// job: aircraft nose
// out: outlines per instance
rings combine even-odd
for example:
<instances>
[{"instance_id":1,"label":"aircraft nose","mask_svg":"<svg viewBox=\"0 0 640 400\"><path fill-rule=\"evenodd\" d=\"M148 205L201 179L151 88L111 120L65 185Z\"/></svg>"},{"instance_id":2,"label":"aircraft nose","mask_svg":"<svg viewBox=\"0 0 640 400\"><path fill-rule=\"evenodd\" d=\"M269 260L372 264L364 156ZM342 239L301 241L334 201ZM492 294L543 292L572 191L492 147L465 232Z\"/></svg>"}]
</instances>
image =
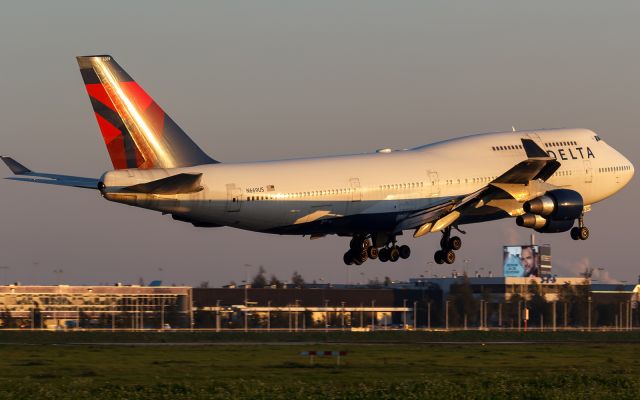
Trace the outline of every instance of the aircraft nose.
<instances>
[{"instance_id":1,"label":"aircraft nose","mask_svg":"<svg viewBox=\"0 0 640 400\"><path fill-rule=\"evenodd\" d=\"M626 175L626 180L625 185L629 182L630 182L633 177L635 173L635 169L633 163L632 165L631 161L626 158L624 158L626 164L628 165L629 169L628 173Z\"/></svg>"}]
</instances>

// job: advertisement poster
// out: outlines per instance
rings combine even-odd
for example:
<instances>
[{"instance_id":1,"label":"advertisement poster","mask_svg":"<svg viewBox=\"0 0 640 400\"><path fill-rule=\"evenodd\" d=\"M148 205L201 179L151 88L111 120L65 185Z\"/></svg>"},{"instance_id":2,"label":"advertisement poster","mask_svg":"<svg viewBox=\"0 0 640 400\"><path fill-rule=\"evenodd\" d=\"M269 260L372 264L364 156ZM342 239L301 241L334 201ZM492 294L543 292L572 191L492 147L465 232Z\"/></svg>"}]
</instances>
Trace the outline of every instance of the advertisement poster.
<instances>
[{"instance_id":1,"label":"advertisement poster","mask_svg":"<svg viewBox=\"0 0 640 400\"><path fill-rule=\"evenodd\" d=\"M551 271L551 259L550 246L528 245L520 246L504 246L503 255L503 271L505 277L539 277L544 274L549 274Z\"/></svg>"}]
</instances>

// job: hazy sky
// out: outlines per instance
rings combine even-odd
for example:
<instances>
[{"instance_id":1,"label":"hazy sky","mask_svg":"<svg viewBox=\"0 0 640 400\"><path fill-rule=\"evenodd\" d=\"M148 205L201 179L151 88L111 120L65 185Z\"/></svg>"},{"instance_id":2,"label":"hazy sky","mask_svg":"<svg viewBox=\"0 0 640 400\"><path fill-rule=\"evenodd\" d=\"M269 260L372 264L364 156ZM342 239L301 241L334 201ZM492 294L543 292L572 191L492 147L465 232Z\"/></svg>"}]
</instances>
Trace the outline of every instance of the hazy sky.
<instances>
[{"instance_id":1,"label":"hazy sky","mask_svg":"<svg viewBox=\"0 0 640 400\"><path fill-rule=\"evenodd\" d=\"M193 139L215 159L228 162L364 152L386 147L405 148L476 132L557 127L591 127L640 168L640 6L638 2L567 1L561 2L292 1L227 2L83 1L12 2L3 6L0 15L0 153L11 155L34 170L97 177L111 166L74 59L77 55L110 53L137 80ZM140 277L193 285L205 280L215 285L244 279L246 269L252 275L260 264L284 280L296 269L308 280L345 282L348 269L341 263L348 239L333 237L316 240L266 235L225 228L199 229L158 213L107 202L95 191L4 181L0 181L0 267L0 279L28 283L65 283L135 282ZM595 205L585 219L593 234L588 242L573 242L567 233L538 235L538 242L552 244L555 273L572 275L588 266L605 268L605 279L636 281L640 270L637 239L640 193L637 176L619 195ZM531 231L506 221L469 226L455 266L429 264L441 235L412 239L410 234L400 240L413 248L412 259L394 264L368 261L361 267L351 267L350 281L377 278L405 279L423 274L447 274L453 269L500 271L502 245L526 242Z\"/></svg>"}]
</instances>

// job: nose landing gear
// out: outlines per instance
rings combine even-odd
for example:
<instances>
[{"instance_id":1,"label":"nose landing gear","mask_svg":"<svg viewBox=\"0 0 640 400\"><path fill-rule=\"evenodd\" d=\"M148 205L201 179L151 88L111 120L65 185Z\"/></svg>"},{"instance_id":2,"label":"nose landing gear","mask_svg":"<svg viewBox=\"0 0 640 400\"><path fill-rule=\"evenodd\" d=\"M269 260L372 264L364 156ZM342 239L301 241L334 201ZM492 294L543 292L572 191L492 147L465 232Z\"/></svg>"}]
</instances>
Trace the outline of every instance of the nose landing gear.
<instances>
[{"instance_id":1,"label":"nose landing gear","mask_svg":"<svg viewBox=\"0 0 640 400\"><path fill-rule=\"evenodd\" d=\"M590 234L589 230L584 224L584 217L582 214L578 219L578 227L573 227L570 232L570 235L573 240L586 240L588 239Z\"/></svg>"}]
</instances>

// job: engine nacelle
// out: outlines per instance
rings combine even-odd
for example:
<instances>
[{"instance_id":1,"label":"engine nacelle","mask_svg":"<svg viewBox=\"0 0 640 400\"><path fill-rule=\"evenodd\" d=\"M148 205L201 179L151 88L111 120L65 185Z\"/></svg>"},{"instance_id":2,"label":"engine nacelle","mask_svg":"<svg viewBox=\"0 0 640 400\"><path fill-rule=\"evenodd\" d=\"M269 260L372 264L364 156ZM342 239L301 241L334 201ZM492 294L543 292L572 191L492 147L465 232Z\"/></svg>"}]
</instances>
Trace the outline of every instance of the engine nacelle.
<instances>
[{"instance_id":1,"label":"engine nacelle","mask_svg":"<svg viewBox=\"0 0 640 400\"><path fill-rule=\"evenodd\" d=\"M582 214L584 205L582 196L576 191L565 189L556 189L548 192L544 195L523 203L523 208L526 213L538 215L554 221L570 221L572 222Z\"/></svg>"},{"instance_id":2,"label":"engine nacelle","mask_svg":"<svg viewBox=\"0 0 640 400\"><path fill-rule=\"evenodd\" d=\"M516 223L518 226L530 228L535 229L542 229L547 224L547 220L543 217L536 214L532 214L528 213L530 214L525 214L516 218Z\"/></svg>"},{"instance_id":3,"label":"engine nacelle","mask_svg":"<svg viewBox=\"0 0 640 400\"><path fill-rule=\"evenodd\" d=\"M548 219L536 214L525 214L516 218L516 224L519 226L533 229L541 233L551 233L564 232L570 230L574 224L574 220L554 220Z\"/></svg>"}]
</instances>

